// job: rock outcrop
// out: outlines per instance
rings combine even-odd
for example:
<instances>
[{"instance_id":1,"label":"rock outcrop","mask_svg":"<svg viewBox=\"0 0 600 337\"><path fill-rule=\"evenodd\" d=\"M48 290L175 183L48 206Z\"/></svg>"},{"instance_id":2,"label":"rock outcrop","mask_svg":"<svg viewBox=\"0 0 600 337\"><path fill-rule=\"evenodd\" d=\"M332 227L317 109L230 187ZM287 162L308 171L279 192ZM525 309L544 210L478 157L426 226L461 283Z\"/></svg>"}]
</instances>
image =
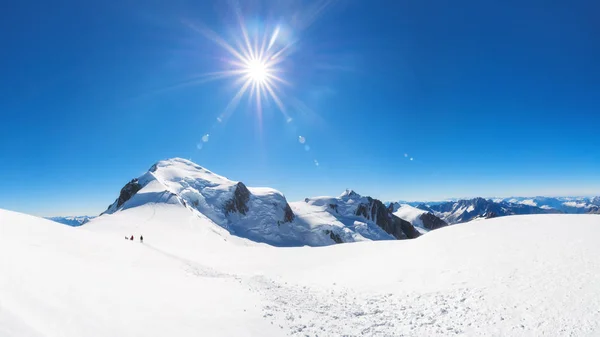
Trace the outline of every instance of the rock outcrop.
<instances>
[{"instance_id":1,"label":"rock outcrop","mask_svg":"<svg viewBox=\"0 0 600 337\"><path fill-rule=\"evenodd\" d=\"M340 235L330 230L325 230L325 234L329 235L329 236L334 242L338 244L340 243L344 243L344 242L340 236Z\"/></svg>"},{"instance_id":2,"label":"rock outcrop","mask_svg":"<svg viewBox=\"0 0 600 337\"><path fill-rule=\"evenodd\" d=\"M367 202L359 204L356 210L356 215L361 216L368 220L372 221L389 234L393 236L397 239L412 239L420 236L419 232L407 221L401 219L393 215L389 208L384 205L380 200L369 197L366 197Z\"/></svg>"},{"instance_id":3,"label":"rock outcrop","mask_svg":"<svg viewBox=\"0 0 600 337\"><path fill-rule=\"evenodd\" d=\"M138 192L144 187L140 183L136 177L129 182L122 188L118 197L113 204L109 205L106 211L101 214L101 215L118 209L126 203L129 200Z\"/></svg>"},{"instance_id":4,"label":"rock outcrop","mask_svg":"<svg viewBox=\"0 0 600 337\"><path fill-rule=\"evenodd\" d=\"M248 202L250 199L250 192L246 186L242 182L238 182L237 184L232 198L227 201L224 206L224 209L227 214L235 212L242 213L244 216L249 209Z\"/></svg>"},{"instance_id":5,"label":"rock outcrop","mask_svg":"<svg viewBox=\"0 0 600 337\"><path fill-rule=\"evenodd\" d=\"M447 226L448 224L444 221L430 212L425 212L427 213L423 213L420 217L421 222L422 221L424 227L429 230L434 230L443 227Z\"/></svg>"}]
</instances>

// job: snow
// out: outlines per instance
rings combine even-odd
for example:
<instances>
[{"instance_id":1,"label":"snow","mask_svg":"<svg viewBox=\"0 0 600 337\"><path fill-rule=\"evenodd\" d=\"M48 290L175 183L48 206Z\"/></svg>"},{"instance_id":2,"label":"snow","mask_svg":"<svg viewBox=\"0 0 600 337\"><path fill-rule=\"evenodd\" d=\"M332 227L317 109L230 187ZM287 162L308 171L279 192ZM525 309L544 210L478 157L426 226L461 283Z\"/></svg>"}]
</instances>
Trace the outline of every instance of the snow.
<instances>
[{"instance_id":1,"label":"snow","mask_svg":"<svg viewBox=\"0 0 600 337\"><path fill-rule=\"evenodd\" d=\"M31 216L0 210L0 336L304 336L446 336L450 334L476 336L565 335L592 336L600 334L600 323L598 319L600 260L597 239L600 235L600 215L546 215L512 216L484 220L438 229L414 240L363 242L322 247L277 248L233 236L207 217L203 217L176 203L148 203L100 217L81 227L69 227ZM126 241L123 236L144 234L145 243ZM306 207L312 210L325 201L321 199ZM328 211L317 211L314 216L327 216Z\"/></svg>"},{"instance_id":2,"label":"snow","mask_svg":"<svg viewBox=\"0 0 600 337\"><path fill-rule=\"evenodd\" d=\"M402 204L399 209L395 212L393 214L400 218L409 222L414 226L415 226L420 233L426 233L428 230L424 226L423 222L421 218L421 215L428 212L406 204Z\"/></svg>"},{"instance_id":3,"label":"snow","mask_svg":"<svg viewBox=\"0 0 600 337\"><path fill-rule=\"evenodd\" d=\"M568 201L570 202L565 202L563 203L565 206L579 208L585 208L590 207L584 202Z\"/></svg>"},{"instance_id":4,"label":"snow","mask_svg":"<svg viewBox=\"0 0 600 337\"><path fill-rule=\"evenodd\" d=\"M198 334L216 336L234 335L238 336L275 335L279 332L262 319L261 312L248 304L260 301L256 294L250 292L234 278L221 277L193 269L193 265L146 245L124 240L122 236L104 236L85 229L69 227L46 220L7 211L0 211L0 313L0 336L193 336Z\"/></svg>"},{"instance_id":5,"label":"snow","mask_svg":"<svg viewBox=\"0 0 600 337\"><path fill-rule=\"evenodd\" d=\"M519 203L524 205L533 206L535 207L538 206L536 202L534 201L536 200L530 199L526 199L519 202Z\"/></svg>"},{"instance_id":6,"label":"snow","mask_svg":"<svg viewBox=\"0 0 600 337\"><path fill-rule=\"evenodd\" d=\"M466 212L468 212L470 207L472 207L473 206L465 207L467 206L462 206L458 203L456 203L451 211L447 212L435 212L434 214L448 223L453 224L451 223L456 223L459 218Z\"/></svg>"}]
</instances>

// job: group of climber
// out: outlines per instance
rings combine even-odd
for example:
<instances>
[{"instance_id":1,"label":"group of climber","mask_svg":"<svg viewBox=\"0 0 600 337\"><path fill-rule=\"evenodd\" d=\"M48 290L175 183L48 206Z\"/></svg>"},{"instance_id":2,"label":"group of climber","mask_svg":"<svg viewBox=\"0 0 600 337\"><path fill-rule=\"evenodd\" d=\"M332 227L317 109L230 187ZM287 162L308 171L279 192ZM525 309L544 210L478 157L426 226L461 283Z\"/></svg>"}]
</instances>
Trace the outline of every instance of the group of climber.
<instances>
[{"instance_id":1,"label":"group of climber","mask_svg":"<svg viewBox=\"0 0 600 337\"><path fill-rule=\"evenodd\" d=\"M126 235L125 239L127 240L131 240L132 241L134 240L134 236L132 234L130 238L129 239ZM143 242L143 237L144 236L140 235L140 242L144 243Z\"/></svg>"}]
</instances>

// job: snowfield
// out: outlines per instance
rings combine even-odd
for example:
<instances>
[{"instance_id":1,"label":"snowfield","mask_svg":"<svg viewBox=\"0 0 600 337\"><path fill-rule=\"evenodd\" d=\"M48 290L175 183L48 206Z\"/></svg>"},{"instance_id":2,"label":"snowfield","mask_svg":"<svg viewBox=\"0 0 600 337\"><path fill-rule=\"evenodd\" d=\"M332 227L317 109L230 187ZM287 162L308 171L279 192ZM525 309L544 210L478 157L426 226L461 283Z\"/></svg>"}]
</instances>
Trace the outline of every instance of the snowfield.
<instances>
[{"instance_id":1,"label":"snowfield","mask_svg":"<svg viewBox=\"0 0 600 337\"><path fill-rule=\"evenodd\" d=\"M233 236L209 219L193 213L178 203L147 203L97 218L84 226L73 228L31 216L0 210L0 336L348 336L600 336L600 215L546 215L512 216L477 221L435 230L415 240L358 242L324 247L277 248ZM128 235L135 235L136 241L124 240ZM144 234L144 244L137 240L140 234Z\"/></svg>"}]
</instances>

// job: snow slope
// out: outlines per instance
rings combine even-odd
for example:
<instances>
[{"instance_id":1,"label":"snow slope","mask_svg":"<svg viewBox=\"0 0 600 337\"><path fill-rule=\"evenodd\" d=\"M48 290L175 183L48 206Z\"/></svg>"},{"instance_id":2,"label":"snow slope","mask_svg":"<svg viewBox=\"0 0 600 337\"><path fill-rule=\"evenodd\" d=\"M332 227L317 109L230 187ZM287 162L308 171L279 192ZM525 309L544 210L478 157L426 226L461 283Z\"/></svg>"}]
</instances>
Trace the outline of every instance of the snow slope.
<instances>
[{"instance_id":1,"label":"snow slope","mask_svg":"<svg viewBox=\"0 0 600 337\"><path fill-rule=\"evenodd\" d=\"M423 214L428 212L406 204L403 204L393 213L400 218L410 222L414 226L418 227L421 230L427 232L427 229L424 228L423 222L420 217Z\"/></svg>"},{"instance_id":2,"label":"snow slope","mask_svg":"<svg viewBox=\"0 0 600 337\"><path fill-rule=\"evenodd\" d=\"M262 319L260 309L251 305L260 301L258 296L250 292L235 279L201 271L197 275L191 264L147 246L128 241L116 236L108 237L79 228L69 227L47 220L7 211L0 211L0 336L197 336L200 331L202 335L219 336L241 336L276 335L279 331Z\"/></svg>"},{"instance_id":3,"label":"snow slope","mask_svg":"<svg viewBox=\"0 0 600 337\"><path fill-rule=\"evenodd\" d=\"M0 336L268 336L508 336L555 335L594 336L600 334L599 244L600 215L539 215L502 217L442 228L414 240L362 242L324 247L278 248L234 237L207 218L201 218L174 204L149 203L98 218L87 225L75 228L61 225L42 219L7 211L0 211ZM124 235L139 235L143 229L145 244L124 240Z\"/></svg>"}]
</instances>

